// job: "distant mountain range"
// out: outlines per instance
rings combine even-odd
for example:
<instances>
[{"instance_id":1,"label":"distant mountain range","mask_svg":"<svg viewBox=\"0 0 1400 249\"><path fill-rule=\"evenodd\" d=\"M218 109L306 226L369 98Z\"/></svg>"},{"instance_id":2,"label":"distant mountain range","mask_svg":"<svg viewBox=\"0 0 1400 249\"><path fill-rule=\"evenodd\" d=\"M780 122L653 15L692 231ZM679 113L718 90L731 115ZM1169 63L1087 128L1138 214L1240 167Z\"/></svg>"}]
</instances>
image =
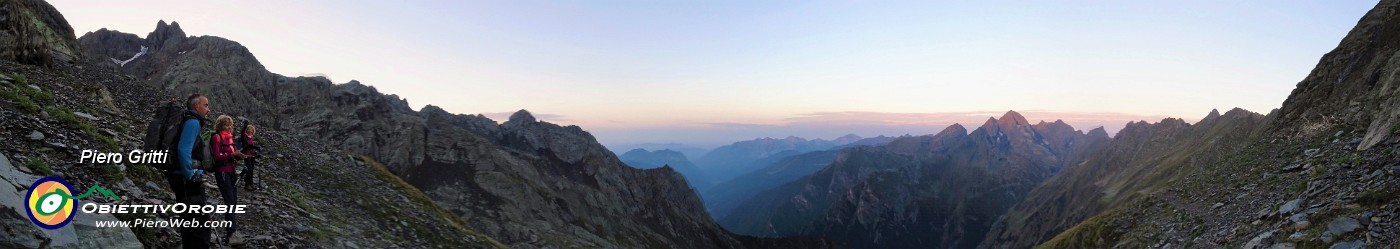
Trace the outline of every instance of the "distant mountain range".
<instances>
[{"instance_id":1,"label":"distant mountain range","mask_svg":"<svg viewBox=\"0 0 1400 249\"><path fill-rule=\"evenodd\" d=\"M849 134L832 140L814 139L810 140L798 137L774 138L760 138L752 140L736 142L732 144L716 148L703 156L695 160L695 163L708 173L712 177L711 181L717 183L727 181L740 175L760 169L770 163L775 162L783 158L807 152L829 149L858 141L862 138L853 134Z\"/></svg>"},{"instance_id":2,"label":"distant mountain range","mask_svg":"<svg viewBox=\"0 0 1400 249\"><path fill-rule=\"evenodd\" d=\"M764 236L820 235L857 248L896 248L919 247L961 248L976 246L1001 214L1020 200L1041 181L1051 176L1069 162L1077 161L1086 153L1100 149L1110 139L1101 129L1081 134L1062 122L1030 124L1016 112L1009 112L999 119L990 119L982 126L970 133L960 125L954 125L936 135L900 138L880 146L841 149L829 165L813 174L761 193L738 205L730 214L720 219L721 224L739 233Z\"/></svg>"},{"instance_id":3,"label":"distant mountain range","mask_svg":"<svg viewBox=\"0 0 1400 249\"><path fill-rule=\"evenodd\" d=\"M710 151L709 149L678 143L643 143L639 144L609 145L607 147L616 154L621 155L631 150L640 149L651 151L664 150L670 150L679 152L689 159L699 158Z\"/></svg>"}]
</instances>

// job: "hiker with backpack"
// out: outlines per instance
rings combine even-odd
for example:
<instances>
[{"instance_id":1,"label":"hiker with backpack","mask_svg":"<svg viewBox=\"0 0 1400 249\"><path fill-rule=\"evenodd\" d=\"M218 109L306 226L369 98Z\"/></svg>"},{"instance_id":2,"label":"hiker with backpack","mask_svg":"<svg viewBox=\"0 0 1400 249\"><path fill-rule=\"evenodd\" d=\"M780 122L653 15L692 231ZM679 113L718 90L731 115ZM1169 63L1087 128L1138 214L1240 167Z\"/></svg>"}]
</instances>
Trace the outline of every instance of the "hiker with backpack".
<instances>
[{"instance_id":1,"label":"hiker with backpack","mask_svg":"<svg viewBox=\"0 0 1400 249\"><path fill-rule=\"evenodd\" d=\"M212 146L212 157L214 161L215 178L220 192L225 205L236 205L237 199L236 176L234 172L236 160L246 158L246 156L236 149L232 133L233 129L233 119L226 115L220 115L215 121L215 133L211 138L210 142ZM235 237L238 226L235 213L224 213L225 219L233 224L225 230L225 240L235 245L235 238L242 240L240 236Z\"/></svg>"},{"instance_id":2,"label":"hiker with backpack","mask_svg":"<svg viewBox=\"0 0 1400 249\"><path fill-rule=\"evenodd\" d=\"M205 162L209 162L208 146L201 142L200 136L207 122L204 117L209 113L209 99L201 94L192 94L186 99L184 108L179 108L173 100L165 105L158 108L148 130L145 146L147 150L174 150L176 160L167 163L164 169L172 191L176 196L176 201L188 205L206 205L206 199L202 177ZM183 248L208 248L210 244L210 228L202 227L181 227L179 232L182 242ZM179 215L179 219L200 222L211 220L207 214L187 212Z\"/></svg>"}]
</instances>

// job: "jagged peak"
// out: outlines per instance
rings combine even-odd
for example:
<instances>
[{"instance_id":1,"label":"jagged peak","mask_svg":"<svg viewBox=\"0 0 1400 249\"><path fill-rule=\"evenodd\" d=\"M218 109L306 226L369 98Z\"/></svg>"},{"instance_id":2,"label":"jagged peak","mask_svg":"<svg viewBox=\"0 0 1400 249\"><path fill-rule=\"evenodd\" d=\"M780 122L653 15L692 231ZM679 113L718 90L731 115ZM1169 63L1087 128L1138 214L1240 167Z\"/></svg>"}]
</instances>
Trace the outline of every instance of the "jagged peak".
<instances>
[{"instance_id":1,"label":"jagged peak","mask_svg":"<svg viewBox=\"0 0 1400 249\"><path fill-rule=\"evenodd\" d=\"M997 119L993 117L989 117L984 123L981 127L984 129L988 129L994 127L996 127L998 123L998 119Z\"/></svg>"},{"instance_id":2,"label":"jagged peak","mask_svg":"<svg viewBox=\"0 0 1400 249\"><path fill-rule=\"evenodd\" d=\"M965 135L969 133L966 128L960 124L954 123L941 131L934 136L942 136L945 134L960 134Z\"/></svg>"},{"instance_id":3,"label":"jagged peak","mask_svg":"<svg viewBox=\"0 0 1400 249\"><path fill-rule=\"evenodd\" d=\"M519 122L532 123L537 122L536 118L528 111L525 109L521 109L510 116L507 122L513 122L511 123Z\"/></svg>"},{"instance_id":4,"label":"jagged peak","mask_svg":"<svg viewBox=\"0 0 1400 249\"><path fill-rule=\"evenodd\" d=\"M177 22L172 21L168 25L164 20L160 20L157 24L157 27L145 37L148 46L157 49L167 46L170 42L177 42L181 39L185 38L186 36L185 32L181 29Z\"/></svg>"},{"instance_id":5,"label":"jagged peak","mask_svg":"<svg viewBox=\"0 0 1400 249\"><path fill-rule=\"evenodd\" d=\"M441 107L430 104L428 104L419 110L420 113L431 114L446 114L449 112L447 112L443 109Z\"/></svg>"},{"instance_id":6,"label":"jagged peak","mask_svg":"<svg viewBox=\"0 0 1400 249\"><path fill-rule=\"evenodd\" d=\"M1013 110L1008 110L999 120L998 118L999 122L1004 123L1010 125L1028 125L1029 123L1024 116L1017 112Z\"/></svg>"},{"instance_id":7,"label":"jagged peak","mask_svg":"<svg viewBox=\"0 0 1400 249\"><path fill-rule=\"evenodd\" d=\"M1216 109L1213 108L1208 114L1197 122L1194 124L1210 124L1214 122L1221 117L1220 112Z\"/></svg>"},{"instance_id":8,"label":"jagged peak","mask_svg":"<svg viewBox=\"0 0 1400 249\"><path fill-rule=\"evenodd\" d=\"M1177 125L1175 126L1190 125L1183 120L1185 119L1168 117L1160 121L1159 124L1166 125Z\"/></svg>"},{"instance_id":9,"label":"jagged peak","mask_svg":"<svg viewBox=\"0 0 1400 249\"><path fill-rule=\"evenodd\" d=\"M1100 126L1096 128L1091 130L1086 134L1092 137L1102 137L1106 138L1109 137L1108 134L1103 126Z\"/></svg>"},{"instance_id":10,"label":"jagged peak","mask_svg":"<svg viewBox=\"0 0 1400 249\"><path fill-rule=\"evenodd\" d=\"M1226 117L1239 117L1248 116L1263 115L1261 114L1250 111L1238 107L1234 107L1221 116Z\"/></svg>"}]
</instances>

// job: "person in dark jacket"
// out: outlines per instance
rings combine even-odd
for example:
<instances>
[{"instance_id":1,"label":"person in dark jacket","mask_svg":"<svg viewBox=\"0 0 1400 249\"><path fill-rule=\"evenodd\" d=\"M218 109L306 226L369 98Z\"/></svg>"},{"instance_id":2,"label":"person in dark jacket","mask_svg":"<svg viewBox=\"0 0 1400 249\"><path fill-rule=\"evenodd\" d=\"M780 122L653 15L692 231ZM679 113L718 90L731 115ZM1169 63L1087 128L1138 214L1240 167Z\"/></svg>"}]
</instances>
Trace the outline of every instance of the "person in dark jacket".
<instances>
[{"instance_id":1,"label":"person in dark jacket","mask_svg":"<svg viewBox=\"0 0 1400 249\"><path fill-rule=\"evenodd\" d=\"M255 176L255 169L257 164L257 160L260 156L258 152L261 146L256 143L254 136L256 132L256 127L250 122L244 125L236 138L239 151L248 156L244 160L244 167L242 171L243 185L247 191L256 191L258 185L254 182Z\"/></svg>"}]
</instances>

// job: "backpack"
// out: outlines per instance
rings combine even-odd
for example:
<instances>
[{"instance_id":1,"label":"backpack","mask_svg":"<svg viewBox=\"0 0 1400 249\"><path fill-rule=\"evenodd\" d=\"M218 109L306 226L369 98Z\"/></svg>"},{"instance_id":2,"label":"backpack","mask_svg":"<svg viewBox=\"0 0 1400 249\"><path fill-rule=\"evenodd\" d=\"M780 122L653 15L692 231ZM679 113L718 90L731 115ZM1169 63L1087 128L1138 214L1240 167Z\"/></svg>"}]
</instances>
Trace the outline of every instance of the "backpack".
<instances>
[{"instance_id":1,"label":"backpack","mask_svg":"<svg viewBox=\"0 0 1400 249\"><path fill-rule=\"evenodd\" d=\"M233 142L234 139L230 136L228 141L220 141L218 134L220 133L210 130L206 133L202 133L200 139L207 139L209 151L206 153L210 153L211 156L208 158L212 158L212 151L217 148L220 148L224 146L230 146L234 145L228 142ZM211 160L211 165L205 165L205 169L211 169L218 165L222 165L236 160L231 158L230 159L218 160ZM220 142L225 142L221 145Z\"/></svg>"},{"instance_id":2,"label":"backpack","mask_svg":"<svg viewBox=\"0 0 1400 249\"><path fill-rule=\"evenodd\" d=\"M179 138L183 124L186 108L173 100L158 105L153 111L152 117L148 123L146 134L143 140L143 145L139 148L145 151L163 151L172 155L178 146ZM167 171L179 170L179 163L175 160L168 160L164 165L154 165L158 168Z\"/></svg>"},{"instance_id":3,"label":"backpack","mask_svg":"<svg viewBox=\"0 0 1400 249\"><path fill-rule=\"evenodd\" d=\"M199 119L201 125L201 129L198 135L192 151L192 169L208 170L213 168L214 162L212 154L214 130L206 127L208 127L203 120L196 116L187 114L185 120L192 119ZM178 170L178 163L176 167Z\"/></svg>"}]
</instances>

